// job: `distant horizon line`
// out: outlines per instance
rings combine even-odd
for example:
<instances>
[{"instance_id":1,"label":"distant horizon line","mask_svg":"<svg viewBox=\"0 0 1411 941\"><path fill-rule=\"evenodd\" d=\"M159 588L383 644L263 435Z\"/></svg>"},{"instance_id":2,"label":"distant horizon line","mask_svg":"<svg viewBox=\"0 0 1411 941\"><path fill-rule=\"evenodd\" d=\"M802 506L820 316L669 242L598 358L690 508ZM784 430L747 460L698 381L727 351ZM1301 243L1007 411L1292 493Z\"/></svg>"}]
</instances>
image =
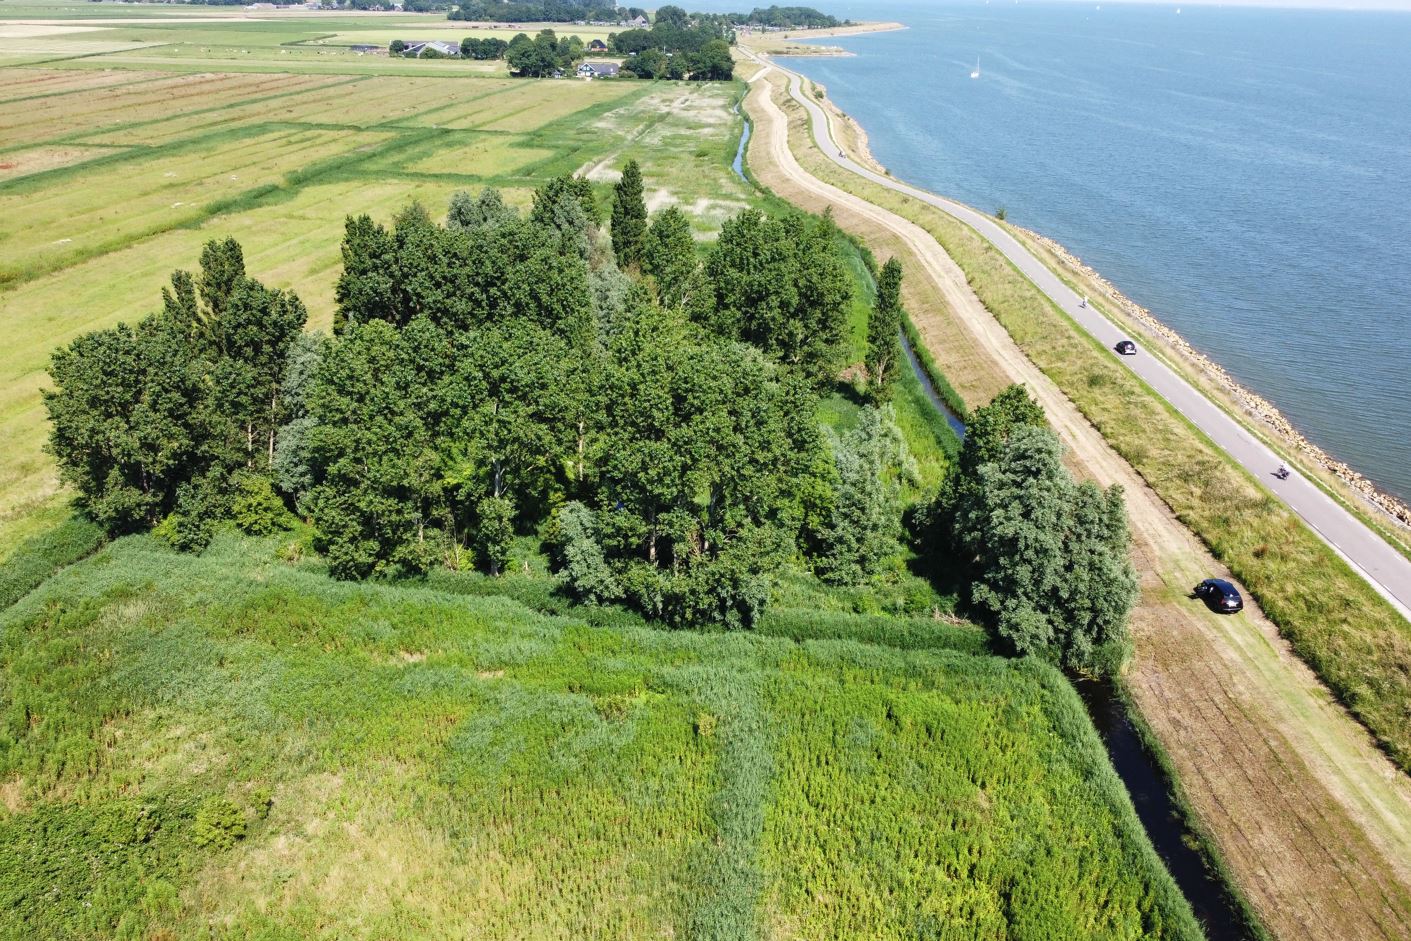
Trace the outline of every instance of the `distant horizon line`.
<instances>
[{"instance_id":1,"label":"distant horizon line","mask_svg":"<svg viewBox=\"0 0 1411 941\"><path fill-rule=\"evenodd\" d=\"M1411 0L1353 0L1349 2L1337 2L1333 0L1268 0L1236 0L1232 3L1225 0L939 0L901 0L900 7L918 5L923 1L929 6L983 6L1035 4L1098 7L1104 4L1130 6L1162 6L1177 9L1188 7L1304 11L1403 13L1411 13Z\"/></svg>"}]
</instances>

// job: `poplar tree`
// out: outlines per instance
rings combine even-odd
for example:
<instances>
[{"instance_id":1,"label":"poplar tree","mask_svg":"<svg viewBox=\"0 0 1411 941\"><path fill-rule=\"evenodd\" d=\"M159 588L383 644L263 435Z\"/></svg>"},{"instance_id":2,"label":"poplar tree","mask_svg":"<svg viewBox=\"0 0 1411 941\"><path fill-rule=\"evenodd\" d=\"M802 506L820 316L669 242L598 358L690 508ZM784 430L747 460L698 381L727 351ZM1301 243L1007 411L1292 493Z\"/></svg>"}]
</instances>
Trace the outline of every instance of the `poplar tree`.
<instances>
[{"instance_id":1,"label":"poplar tree","mask_svg":"<svg viewBox=\"0 0 1411 941\"><path fill-rule=\"evenodd\" d=\"M398 331L385 321L351 325L323 354L307 404L313 421L306 443L316 483L307 501L318 533L317 546L328 559L330 573L337 578L361 578L397 570L425 571L443 547L437 528L441 493L432 437L418 402L425 393L418 375L419 363Z\"/></svg>"},{"instance_id":2,"label":"poplar tree","mask_svg":"<svg viewBox=\"0 0 1411 941\"><path fill-rule=\"evenodd\" d=\"M648 215L644 197L643 183L639 165L635 160L629 160L623 170L621 178L614 188L614 198L611 222L611 235L614 252L618 265L624 269L639 265L642 259L643 242L646 232Z\"/></svg>"},{"instance_id":3,"label":"poplar tree","mask_svg":"<svg viewBox=\"0 0 1411 941\"><path fill-rule=\"evenodd\" d=\"M674 206L666 209L653 219L643 239L641 266L643 274L651 276L657 283L658 295L664 307L682 307L688 302L697 287L699 264L689 221L680 209Z\"/></svg>"},{"instance_id":4,"label":"poplar tree","mask_svg":"<svg viewBox=\"0 0 1411 941\"><path fill-rule=\"evenodd\" d=\"M958 545L972 561L971 604L976 614L1019 654L1036 654L1080 671L1101 672L1119 667L1127 644L1127 617L1138 596L1137 579L1128 557L1129 535L1121 487L1100 490L1091 482L1076 483L1062 463L1062 447L1050 429L1023 424L1013 429L992 460L979 466L967 499L958 507L955 528Z\"/></svg>"},{"instance_id":5,"label":"poplar tree","mask_svg":"<svg viewBox=\"0 0 1411 941\"><path fill-rule=\"evenodd\" d=\"M865 362L870 391L876 399L884 398L895 380L902 355L899 339L902 316L900 293L902 270L900 262L893 256L882 268L878 278L876 299L868 324L867 347Z\"/></svg>"},{"instance_id":6,"label":"poplar tree","mask_svg":"<svg viewBox=\"0 0 1411 941\"><path fill-rule=\"evenodd\" d=\"M818 561L817 569L822 580L836 584L855 584L876 573L884 559L900 550L900 488L889 472L889 465L904 465L908 460L897 452L906 446L891 419L889 406L886 413L875 408L865 408L860 415L858 425L837 443L834 458L838 483L834 494L831 518L822 534L823 551Z\"/></svg>"},{"instance_id":7,"label":"poplar tree","mask_svg":"<svg viewBox=\"0 0 1411 941\"><path fill-rule=\"evenodd\" d=\"M751 208L725 223L704 267L705 278L711 289L701 305L692 305L692 314L717 334L753 344L779 362L798 370L821 388L837 374L852 296L851 281L837 251L835 225L827 218L811 222L796 215L776 221Z\"/></svg>"}]
</instances>

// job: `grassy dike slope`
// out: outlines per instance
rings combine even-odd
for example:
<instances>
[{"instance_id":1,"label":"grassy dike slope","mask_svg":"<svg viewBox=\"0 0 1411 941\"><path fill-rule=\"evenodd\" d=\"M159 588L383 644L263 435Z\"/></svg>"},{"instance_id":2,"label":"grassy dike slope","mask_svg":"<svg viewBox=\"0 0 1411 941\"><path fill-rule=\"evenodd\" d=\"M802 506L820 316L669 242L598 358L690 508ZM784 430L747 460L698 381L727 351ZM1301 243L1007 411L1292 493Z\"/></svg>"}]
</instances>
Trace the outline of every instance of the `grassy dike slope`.
<instances>
[{"instance_id":1,"label":"grassy dike slope","mask_svg":"<svg viewBox=\"0 0 1411 941\"><path fill-rule=\"evenodd\" d=\"M209 926L213 937L910 938L1199 938L1191 916L1148 844L1071 687L1049 667L977 654L973 630L897 621L910 650L846 640L662 632L598 609L553 616L449 575L426 587L333 583L312 563L281 562L281 543L222 537L203 557L182 556L135 536L61 572L0 615L0 848L0 937L190 937ZM773 631L819 633L816 614L779 612ZM876 619L831 615L826 632L878 634Z\"/></svg>"},{"instance_id":2,"label":"grassy dike slope","mask_svg":"<svg viewBox=\"0 0 1411 941\"><path fill-rule=\"evenodd\" d=\"M1218 619L1184 597L1192 583L1221 569L1151 487L1103 437L1126 427L1115 415L1086 415L1084 409L1121 401L1101 394L1119 380L1105 369L1104 353L1048 307L1023 294L1027 283L967 231L931 209L841 171L814 150L802 108L787 99L782 76L772 69L757 80L746 105L757 123L749 154L753 173L777 194L816 211L831 205L840 223L882 253L897 253L908 265L907 303L918 332L953 384L970 403L982 402L1009 381L1029 384L1071 450L1070 460L1081 474L1126 487L1144 599L1133 616L1138 651L1128 680L1134 699L1166 749L1189 801L1260 917L1280 937L1406 937L1411 934L1411 852L1411 790L1282 641L1271 623L1253 608L1239 618ZM1154 454L1169 457L1180 449L1160 437L1170 428L1162 409L1140 405L1142 443ZM951 236L963 240L953 259L945 250ZM1270 545L1282 545L1280 533L1269 533Z\"/></svg>"}]
</instances>

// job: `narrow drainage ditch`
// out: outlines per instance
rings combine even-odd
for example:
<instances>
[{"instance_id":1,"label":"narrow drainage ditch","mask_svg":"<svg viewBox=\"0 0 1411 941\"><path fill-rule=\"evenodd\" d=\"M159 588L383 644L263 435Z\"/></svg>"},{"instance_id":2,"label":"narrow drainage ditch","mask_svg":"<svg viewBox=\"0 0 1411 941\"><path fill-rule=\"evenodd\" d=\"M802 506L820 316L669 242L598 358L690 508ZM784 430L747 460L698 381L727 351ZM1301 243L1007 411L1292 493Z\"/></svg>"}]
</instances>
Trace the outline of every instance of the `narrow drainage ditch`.
<instances>
[{"instance_id":1,"label":"narrow drainage ditch","mask_svg":"<svg viewBox=\"0 0 1411 941\"><path fill-rule=\"evenodd\" d=\"M1103 741L1115 770L1125 785L1140 820L1152 844L1204 928L1208 941L1254 941L1255 937L1225 882L1207 866L1193 835L1171 795L1168 777L1147 751L1123 701L1110 682L1070 677Z\"/></svg>"},{"instance_id":2,"label":"narrow drainage ditch","mask_svg":"<svg viewBox=\"0 0 1411 941\"><path fill-rule=\"evenodd\" d=\"M732 163L732 168L742 181L749 183L743 169L743 162L747 146L751 133L751 123L748 118L744 118L741 137L736 154ZM737 103L733 109L736 114L742 113Z\"/></svg>"},{"instance_id":3,"label":"narrow drainage ditch","mask_svg":"<svg viewBox=\"0 0 1411 941\"><path fill-rule=\"evenodd\" d=\"M900 340L905 355L915 376L926 396L933 406L945 419L957 438L963 441L965 434L965 425L961 418L957 416L939 395L926 371L922 365L905 331L903 329L900 333Z\"/></svg>"},{"instance_id":4,"label":"narrow drainage ditch","mask_svg":"<svg viewBox=\"0 0 1411 941\"><path fill-rule=\"evenodd\" d=\"M1146 749L1123 701L1109 681L1096 681L1070 676L1105 747L1114 768L1124 784L1148 838L1204 928L1208 941L1257 941L1224 880L1207 865L1192 832L1172 796L1169 778ZM930 402L942 414L953 431L963 440L965 424L941 399L903 330L901 344L912 370Z\"/></svg>"}]
</instances>

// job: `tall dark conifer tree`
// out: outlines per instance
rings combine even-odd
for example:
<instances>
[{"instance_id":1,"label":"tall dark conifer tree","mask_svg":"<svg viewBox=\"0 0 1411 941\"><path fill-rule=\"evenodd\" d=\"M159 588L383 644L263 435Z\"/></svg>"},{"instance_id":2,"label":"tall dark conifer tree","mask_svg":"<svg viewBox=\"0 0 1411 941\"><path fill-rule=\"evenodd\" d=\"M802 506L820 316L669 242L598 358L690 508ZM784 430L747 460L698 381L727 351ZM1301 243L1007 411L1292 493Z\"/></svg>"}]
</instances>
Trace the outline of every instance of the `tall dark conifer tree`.
<instances>
[{"instance_id":1,"label":"tall dark conifer tree","mask_svg":"<svg viewBox=\"0 0 1411 941\"><path fill-rule=\"evenodd\" d=\"M615 185L614 200L611 222L611 236L615 255L619 266L625 268L639 266L642 258L642 246L647 227L647 209L645 204L642 178L639 166L635 160L629 160L624 169L620 181Z\"/></svg>"}]
</instances>

